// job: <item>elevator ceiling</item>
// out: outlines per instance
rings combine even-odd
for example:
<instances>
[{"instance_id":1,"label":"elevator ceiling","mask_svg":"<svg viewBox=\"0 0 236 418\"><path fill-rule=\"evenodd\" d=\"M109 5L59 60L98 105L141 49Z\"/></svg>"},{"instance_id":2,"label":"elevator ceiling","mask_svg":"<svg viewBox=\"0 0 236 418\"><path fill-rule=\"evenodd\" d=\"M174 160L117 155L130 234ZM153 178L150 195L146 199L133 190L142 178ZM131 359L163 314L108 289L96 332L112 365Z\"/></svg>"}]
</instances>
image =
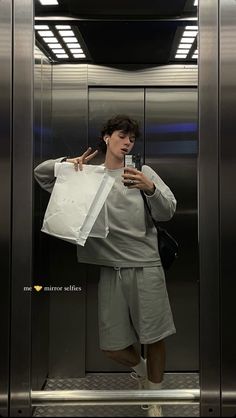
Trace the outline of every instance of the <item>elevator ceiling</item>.
<instances>
[{"instance_id":1,"label":"elevator ceiling","mask_svg":"<svg viewBox=\"0 0 236 418\"><path fill-rule=\"evenodd\" d=\"M63 62L84 62L88 63L117 65L121 64L166 65L172 63L188 63L196 64L196 55L193 57L197 47L197 35L195 31L194 39L182 56L175 58L181 41L183 45L183 35L187 25L189 30L196 30L197 22L197 8L194 4L195 0L172 0L158 1L148 0L144 1L138 0L121 0L117 1L102 0L98 3L94 0L70 0L64 1L58 0L58 5L52 6L44 6L40 4L39 0L35 0L35 24L40 25L47 25L52 34L51 35L58 40L62 49L58 55L55 48L36 30L36 43L55 64ZM78 42L83 56L68 47L68 42L60 35L57 25L69 25L75 38L73 43ZM64 57L59 55L64 51Z\"/></svg>"}]
</instances>

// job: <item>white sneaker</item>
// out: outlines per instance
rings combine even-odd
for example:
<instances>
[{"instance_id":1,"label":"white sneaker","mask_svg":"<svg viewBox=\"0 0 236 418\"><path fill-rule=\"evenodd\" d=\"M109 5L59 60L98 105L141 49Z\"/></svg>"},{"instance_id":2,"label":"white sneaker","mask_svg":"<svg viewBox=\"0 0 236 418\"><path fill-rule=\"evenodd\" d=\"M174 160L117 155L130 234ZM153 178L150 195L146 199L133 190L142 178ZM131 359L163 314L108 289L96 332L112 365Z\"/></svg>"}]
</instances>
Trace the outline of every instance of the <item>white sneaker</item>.
<instances>
[{"instance_id":1,"label":"white sneaker","mask_svg":"<svg viewBox=\"0 0 236 418\"><path fill-rule=\"evenodd\" d=\"M163 417L162 407L160 405L152 404L154 405L149 405L147 409L147 416L152 417Z\"/></svg>"},{"instance_id":2,"label":"white sneaker","mask_svg":"<svg viewBox=\"0 0 236 418\"><path fill-rule=\"evenodd\" d=\"M147 389L147 380L146 376L140 376L135 372L131 372L130 376L137 381L138 387L138 389L142 390L143 389Z\"/></svg>"},{"instance_id":3,"label":"white sneaker","mask_svg":"<svg viewBox=\"0 0 236 418\"><path fill-rule=\"evenodd\" d=\"M145 376L140 376L135 372L131 372L131 377L137 381L138 387L139 390L143 390L147 389L147 377ZM146 410L150 407L147 405L141 405L141 409Z\"/></svg>"}]
</instances>

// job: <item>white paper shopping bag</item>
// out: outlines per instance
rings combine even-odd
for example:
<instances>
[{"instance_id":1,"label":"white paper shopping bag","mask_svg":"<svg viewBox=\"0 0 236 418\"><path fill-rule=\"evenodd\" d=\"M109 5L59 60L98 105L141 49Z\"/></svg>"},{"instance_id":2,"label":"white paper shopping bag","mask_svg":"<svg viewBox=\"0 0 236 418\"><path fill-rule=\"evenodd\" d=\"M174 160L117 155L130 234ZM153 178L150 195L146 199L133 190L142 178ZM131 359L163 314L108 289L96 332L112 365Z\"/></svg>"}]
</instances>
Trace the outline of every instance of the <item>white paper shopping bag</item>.
<instances>
[{"instance_id":1,"label":"white paper shopping bag","mask_svg":"<svg viewBox=\"0 0 236 418\"><path fill-rule=\"evenodd\" d=\"M105 166L83 165L83 170L75 171L72 163L55 163L55 174L56 180L43 221L42 231L75 244L84 245L88 236L100 237L103 238L107 236L108 232L107 208L105 202L108 195L113 185L114 181L105 171Z\"/></svg>"}]
</instances>

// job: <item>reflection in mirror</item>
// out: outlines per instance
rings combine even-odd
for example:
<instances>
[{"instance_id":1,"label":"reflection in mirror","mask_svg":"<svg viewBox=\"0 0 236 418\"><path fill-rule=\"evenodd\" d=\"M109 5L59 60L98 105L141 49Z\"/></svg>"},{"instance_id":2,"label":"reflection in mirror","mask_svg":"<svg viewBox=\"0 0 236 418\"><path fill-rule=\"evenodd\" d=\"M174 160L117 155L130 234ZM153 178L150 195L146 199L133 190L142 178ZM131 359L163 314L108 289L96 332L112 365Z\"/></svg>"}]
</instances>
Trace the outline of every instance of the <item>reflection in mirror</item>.
<instances>
[{"instance_id":1,"label":"reflection in mirror","mask_svg":"<svg viewBox=\"0 0 236 418\"><path fill-rule=\"evenodd\" d=\"M198 388L198 287L197 228L197 56L197 0L165 1L158 5L148 2L128 6L122 2L115 7L104 0L98 9L93 1L54 1L52 5L42 0L35 0L34 133L35 200L34 207L34 272L32 298L32 390L123 389ZM157 247L157 233L140 192L142 189L152 215L179 243L179 257L164 275ZM107 407L86 406L86 415L91 416L119 415L139 416L148 414L140 405ZM126 187L122 181L125 154L139 154L144 167L128 168L125 173ZM87 214L97 192L102 209L91 222ZM85 416L84 407L72 407L71 416ZM68 416L68 406L53 408L53 413ZM37 415L47 416L49 407L36 408ZM149 405L149 413L160 414L160 406ZM164 406L164 415L174 416L172 407ZM197 406L191 406L189 414L198 414ZM80 162L90 163L80 172ZM100 149L90 160L86 160L96 149ZM55 167L59 186L55 186ZM92 149L82 158L89 145ZM108 174L108 181L104 177L104 169ZM66 233L65 225L72 225ZM59 226L60 238L55 233ZM115 115L124 116L114 120ZM47 222L44 217L47 208Z\"/></svg>"}]
</instances>

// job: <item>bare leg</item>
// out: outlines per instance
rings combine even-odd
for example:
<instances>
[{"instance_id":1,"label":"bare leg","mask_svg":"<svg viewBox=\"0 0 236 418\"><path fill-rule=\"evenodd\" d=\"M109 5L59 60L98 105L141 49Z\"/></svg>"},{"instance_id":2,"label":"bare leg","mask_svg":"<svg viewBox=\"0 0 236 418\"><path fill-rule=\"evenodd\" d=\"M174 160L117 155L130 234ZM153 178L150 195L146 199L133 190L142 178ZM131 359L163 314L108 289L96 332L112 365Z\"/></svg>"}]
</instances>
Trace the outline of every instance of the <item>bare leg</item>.
<instances>
[{"instance_id":1,"label":"bare leg","mask_svg":"<svg viewBox=\"0 0 236 418\"><path fill-rule=\"evenodd\" d=\"M122 350L113 351L103 350L106 356L124 365L129 367L133 367L137 365L140 361L140 357L139 353L135 350L134 346L130 346Z\"/></svg>"},{"instance_id":2,"label":"bare leg","mask_svg":"<svg viewBox=\"0 0 236 418\"><path fill-rule=\"evenodd\" d=\"M165 345L164 340L162 340L149 345L148 343L147 348L147 364L148 378L151 382L155 383L159 383L163 380L163 376L165 367Z\"/></svg>"}]
</instances>

